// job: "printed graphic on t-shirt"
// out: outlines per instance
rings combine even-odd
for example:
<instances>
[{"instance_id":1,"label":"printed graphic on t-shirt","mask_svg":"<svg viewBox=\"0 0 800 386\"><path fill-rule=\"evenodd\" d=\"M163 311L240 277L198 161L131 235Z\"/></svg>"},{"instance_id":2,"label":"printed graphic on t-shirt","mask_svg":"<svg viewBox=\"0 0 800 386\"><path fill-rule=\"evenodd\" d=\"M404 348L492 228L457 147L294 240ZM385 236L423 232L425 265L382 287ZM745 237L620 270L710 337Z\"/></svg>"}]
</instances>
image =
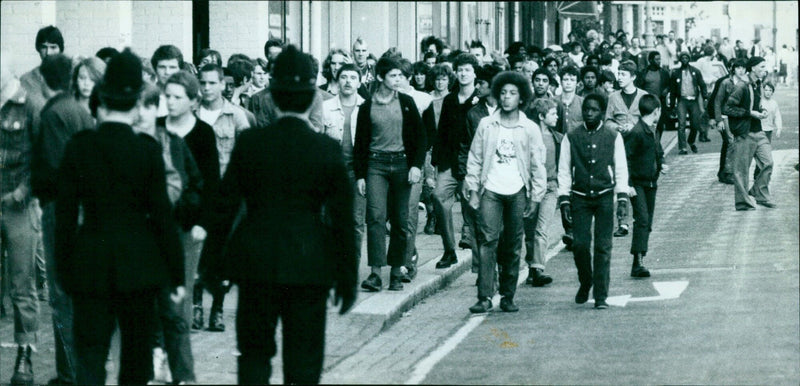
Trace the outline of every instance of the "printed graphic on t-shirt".
<instances>
[{"instance_id":1,"label":"printed graphic on t-shirt","mask_svg":"<svg viewBox=\"0 0 800 386\"><path fill-rule=\"evenodd\" d=\"M498 140L498 146L496 150L496 159L498 164L509 164L515 160L516 156L515 149L513 140L502 138Z\"/></svg>"}]
</instances>

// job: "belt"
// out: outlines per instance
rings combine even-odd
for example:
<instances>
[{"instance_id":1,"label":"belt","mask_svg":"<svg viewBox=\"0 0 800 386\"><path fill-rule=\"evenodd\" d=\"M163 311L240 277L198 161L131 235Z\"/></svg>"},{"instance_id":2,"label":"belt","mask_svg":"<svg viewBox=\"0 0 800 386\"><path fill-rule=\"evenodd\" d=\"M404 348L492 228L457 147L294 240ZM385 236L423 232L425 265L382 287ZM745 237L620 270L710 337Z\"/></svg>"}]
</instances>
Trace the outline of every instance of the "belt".
<instances>
[{"instance_id":1,"label":"belt","mask_svg":"<svg viewBox=\"0 0 800 386\"><path fill-rule=\"evenodd\" d=\"M404 151L394 152L383 152L374 151L370 152L370 158L393 159L397 159L406 158L406 155Z\"/></svg>"}]
</instances>

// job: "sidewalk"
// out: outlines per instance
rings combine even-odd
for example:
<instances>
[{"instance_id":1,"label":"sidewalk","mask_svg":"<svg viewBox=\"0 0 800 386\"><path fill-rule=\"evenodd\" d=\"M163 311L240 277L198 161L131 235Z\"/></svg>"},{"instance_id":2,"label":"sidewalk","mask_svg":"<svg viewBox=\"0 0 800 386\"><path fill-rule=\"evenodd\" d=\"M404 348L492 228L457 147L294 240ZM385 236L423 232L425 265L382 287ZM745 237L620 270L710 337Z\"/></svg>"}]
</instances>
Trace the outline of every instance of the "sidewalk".
<instances>
[{"instance_id":1,"label":"sidewalk","mask_svg":"<svg viewBox=\"0 0 800 386\"><path fill-rule=\"evenodd\" d=\"M422 234L425 223L425 213L421 211L416 243L419 256L418 275L412 283L405 283L403 291L389 291L385 289L389 281L387 267L383 273L384 290L375 294L360 290L355 307L345 316L338 315L338 308L329 305L326 338L326 352L324 369L330 369L357 351L374 337L397 321L417 304L446 286L462 274L471 270L471 250L457 249L458 263L447 269L436 269L435 264L443 253L441 236ZM235 286L226 297L224 308L226 332L201 331L191 334L197 381L203 384L236 384L237 360L235 321L238 293ZM53 338L50 306L41 302L38 351L33 358L36 384L44 384L55 375ZM8 316L0 321L0 383L7 382L13 371L16 348L13 342L13 316ZM280 328L277 329L278 353L272 361L273 369L271 383L283 383L282 369ZM555 215L550 231L551 239L550 252L562 248L561 237L563 231L559 217ZM662 145L667 152L675 144L676 131L665 131L662 138ZM366 239L362 251L362 260L359 270L359 282L369 275L370 270L366 263ZM459 238L462 221L460 204L453 207L454 228ZM206 324L211 302L211 297L207 293L204 299ZM109 368L109 383L116 383L117 368ZM118 341L111 345L113 358L118 359ZM10 304L6 300L7 310L11 311Z\"/></svg>"}]
</instances>

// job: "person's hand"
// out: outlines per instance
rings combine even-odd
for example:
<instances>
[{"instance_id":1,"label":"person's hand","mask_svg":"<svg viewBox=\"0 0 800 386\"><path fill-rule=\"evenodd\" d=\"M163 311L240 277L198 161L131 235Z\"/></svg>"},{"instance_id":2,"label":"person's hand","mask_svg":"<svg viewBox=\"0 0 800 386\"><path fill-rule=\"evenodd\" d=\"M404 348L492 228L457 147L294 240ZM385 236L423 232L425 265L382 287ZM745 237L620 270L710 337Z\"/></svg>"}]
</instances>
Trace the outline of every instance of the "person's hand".
<instances>
[{"instance_id":1,"label":"person's hand","mask_svg":"<svg viewBox=\"0 0 800 386\"><path fill-rule=\"evenodd\" d=\"M467 194L469 194L469 205L472 209L476 211L479 209L480 203L480 198L477 192L478 191L471 191Z\"/></svg>"},{"instance_id":2,"label":"person's hand","mask_svg":"<svg viewBox=\"0 0 800 386\"><path fill-rule=\"evenodd\" d=\"M177 304L181 302L184 298L186 294L186 291L184 286L179 286L175 288L175 290L171 293L170 294L170 299L173 303Z\"/></svg>"},{"instance_id":3,"label":"person's hand","mask_svg":"<svg viewBox=\"0 0 800 386\"><path fill-rule=\"evenodd\" d=\"M617 217L621 219L627 217L628 211L627 200L625 199L618 199L617 204Z\"/></svg>"},{"instance_id":4,"label":"person's hand","mask_svg":"<svg viewBox=\"0 0 800 386\"><path fill-rule=\"evenodd\" d=\"M193 239L199 241L205 240L207 233L204 228L198 225L195 225L191 230L191 234Z\"/></svg>"},{"instance_id":5,"label":"person's hand","mask_svg":"<svg viewBox=\"0 0 800 386\"><path fill-rule=\"evenodd\" d=\"M762 119L766 118L766 114L762 112L753 110L750 114L751 114L751 117L758 119Z\"/></svg>"},{"instance_id":6,"label":"person's hand","mask_svg":"<svg viewBox=\"0 0 800 386\"><path fill-rule=\"evenodd\" d=\"M350 287L346 288L338 286L335 288L334 306L338 306L341 304L339 312L340 315L344 315L346 313L351 309L355 302L357 293L355 288Z\"/></svg>"},{"instance_id":7,"label":"person's hand","mask_svg":"<svg viewBox=\"0 0 800 386\"><path fill-rule=\"evenodd\" d=\"M720 133L724 133L725 131L725 126L724 121L720 121L720 122L716 124L717 129Z\"/></svg>"},{"instance_id":8,"label":"person's hand","mask_svg":"<svg viewBox=\"0 0 800 386\"><path fill-rule=\"evenodd\" d=\"M572 222L571 209L571 203L568 201L564 201L560 206L561 215L562 219L562 225L565 224L571 224Z\"/></svg>"},{"instance_id":9,"label":"person's hand","mask_svg":"<svg viewBox=\"0 0 800 386\"><path fill-rule=\"evenodd\" d=\"M436 185L435 182L435 180L436 179L428 177L430 178L425 178L425 182L426 186L432 189L434 189Z\"/></svg>"},{"instance_id":10,"label":"person's hand","mask_svg":"<svg viewBox=\"0 0 800 386\"><path fill-rule=\"evenodd\" d=\"M526 205L526 207L523 213L523 217L528 218L532 216L537 210L540 203L532 200L529 200Z\"/></svg>"},{"instance_id":11,"label":"person's hand","mask_svg":"<svg viewBox=\"0 0 800 386\"><path fill-rule=\"evenodd\" d=\"M781 130L775 130L774 132L774 136L776 139L780 138L781 132Z\"/></svg>"},{"instance_id":12,"label":"person's hand","mask_svg":"<svg viewBox=\"0 0 800 386\"><path fill-rule=\"evenodd\" d=\"M408 174L408 180L409 184L414 184L418 183L421 179L421 172L419 168L415 167L411 167Z\"/></svg>"},{"instance_id":13,"label":"person's hand","mask_svg":"<svg viewBox=\"0 0 800 386\"><path fill-rule=\"evenodd\" d=\"M357 180L357 186L358 192L361 196L365 196L366 194L366 186L365 179L362 178Z\"/></svg>"}]
</instances>

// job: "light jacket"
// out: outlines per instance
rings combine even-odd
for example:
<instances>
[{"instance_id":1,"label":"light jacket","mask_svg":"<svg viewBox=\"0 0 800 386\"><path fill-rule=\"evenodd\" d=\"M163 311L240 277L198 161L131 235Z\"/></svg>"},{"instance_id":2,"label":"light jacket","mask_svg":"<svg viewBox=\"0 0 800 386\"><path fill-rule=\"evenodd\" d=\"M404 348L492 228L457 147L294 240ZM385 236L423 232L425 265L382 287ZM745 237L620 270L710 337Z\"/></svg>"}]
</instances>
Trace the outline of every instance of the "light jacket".
<instances>
[{"instance_id":1,"label":"light jacket","mask_svg":"<svg viewBox=\"0 0 800 386\"><path fill-rule=\"evenodd\" d=\"M339 97L335 97L324 101L322 106L323 122L323 133L338 141L341 146L343 136L343 132L345 120L344 111ZM355 144L355 137L357 120L359 108L365 101L360 95L356 94L356 104L351 114L350 123L351 143Z\"/></svg>"},{"instance_id":2,"label":"light jacket","mask_svg":"<svg viewBox=\"0 0 800 386\"><path fill-rule=\"evenodd\" d=\"M223 99L222 110L215 122L207 122L213 128L217 141L217 145L220 161L220 174L224 175L232 151L237 137L245 130L250 128L249 121L244 110L228 101Z\"/></svg>"},{"instance_id":3,"label":"light jacket","mask_svg":"<svg viewBox=\"0 0 800 386\"><path fill-rule=\"evenodd\" d=\"M514 144L517 151L517 165L525 186L527 198L535 202L540 202L546 193L547 177L544 165L546 157L546 150L541 136L541 132L537 125L526 117L524 113L520 111L517 126L513 131ZM482 194L485 186L490 166L495 161L499 130L501 129L499 111L495 111L492 115L486 117L481 120L472 142L467 162L467 173L465 180L469 190Z\"/></svg>"}]
</instances>

